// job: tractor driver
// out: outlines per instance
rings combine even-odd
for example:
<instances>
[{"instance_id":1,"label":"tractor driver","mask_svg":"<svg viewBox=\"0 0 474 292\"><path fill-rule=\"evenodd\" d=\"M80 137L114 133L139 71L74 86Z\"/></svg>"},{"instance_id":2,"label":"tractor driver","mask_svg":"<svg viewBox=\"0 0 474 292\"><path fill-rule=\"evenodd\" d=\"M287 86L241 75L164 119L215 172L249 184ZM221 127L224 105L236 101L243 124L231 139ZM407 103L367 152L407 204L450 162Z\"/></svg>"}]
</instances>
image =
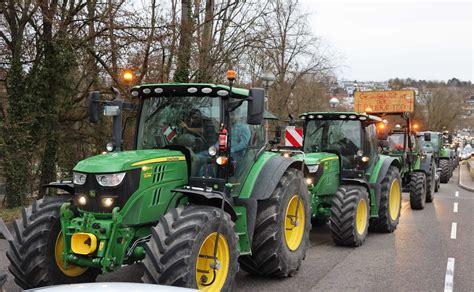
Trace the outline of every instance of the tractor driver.
<instances>
[{"instance_id":1,"label":"tractor driver","mask_svg":"<svg viewBox=\"0 0 474 292\"><path fill-rule=\"evenodd\" d=\"M195 152L198 152L206 150L210 143L214 143L216 139L215 136L215 129L210 119L202 115L201 111L198 109L192 109L183 119L179 125L181 129L181 134L178 138L178 144L186 146L190 148Z\"/></svg>"},{"instance_id":2,"label":"tractor driver","mask_svg":"<svg viewBox=\"0 0 474 292\"><path fill-rule=\"evenodd\" d=\"M202 136L203 132L202 117L202 115L199 109L192 109L188 116L186 116L180 124L180 126L184 131L186 133Z\"/></svg>"}]
</instances>

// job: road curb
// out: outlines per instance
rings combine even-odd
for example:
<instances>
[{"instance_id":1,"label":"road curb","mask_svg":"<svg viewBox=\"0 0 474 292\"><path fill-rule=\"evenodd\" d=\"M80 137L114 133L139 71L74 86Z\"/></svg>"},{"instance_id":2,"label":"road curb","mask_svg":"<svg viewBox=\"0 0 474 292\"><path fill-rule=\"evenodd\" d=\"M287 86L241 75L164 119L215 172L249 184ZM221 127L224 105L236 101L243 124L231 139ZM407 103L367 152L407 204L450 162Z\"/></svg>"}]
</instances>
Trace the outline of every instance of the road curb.
<instances>
[{"instance_id":1,"label":"road curb","mask_svg":"<svg viewBox=\"0 0 474 292\"><path fill-rule=\"evenodd\" d=\"M464 165L461 165L460 163L458 176L459 178L458 185L462 188L468 191L474 192L474 188L470 187L466 185L461 182L461 170Z\"/></svg>"}]
</instances>

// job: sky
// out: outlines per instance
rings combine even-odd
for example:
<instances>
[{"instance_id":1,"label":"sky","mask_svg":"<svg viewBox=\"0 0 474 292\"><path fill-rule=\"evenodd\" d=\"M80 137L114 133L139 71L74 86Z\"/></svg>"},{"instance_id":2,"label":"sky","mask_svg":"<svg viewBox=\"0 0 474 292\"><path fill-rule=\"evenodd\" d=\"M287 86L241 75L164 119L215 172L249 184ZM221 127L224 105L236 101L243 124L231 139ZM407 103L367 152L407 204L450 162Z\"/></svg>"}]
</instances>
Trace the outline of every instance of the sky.
<instances>
[{"instance_id":1,"label":"sky","mask_svg":"<svg viewBox=\"0 0 474 292\"><path fill-rule=\"evenodd\" d=\"M338 67L336 72L338 77L349 80L370 80L381 81L396 77L432 80L447 80L454 77L474 82L474 1L401 0L397 1L389 0L370 1L348 0L300 0L303 10L311 14L309 18L312 32L323 39L333 52L334 62Z\"/></svg>"}]
</instances>

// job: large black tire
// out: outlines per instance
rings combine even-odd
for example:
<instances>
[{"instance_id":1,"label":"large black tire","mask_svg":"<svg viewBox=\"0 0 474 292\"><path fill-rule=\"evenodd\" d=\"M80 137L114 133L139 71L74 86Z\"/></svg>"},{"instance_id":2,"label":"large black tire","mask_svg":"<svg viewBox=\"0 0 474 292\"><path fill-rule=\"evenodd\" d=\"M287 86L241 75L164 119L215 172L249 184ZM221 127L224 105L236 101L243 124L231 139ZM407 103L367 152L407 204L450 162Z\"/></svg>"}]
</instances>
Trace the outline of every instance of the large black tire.
<instances>
[{"instance_id":1,"label":"large black tire","mask_svg":"<svg viewBox=\"0 0 474 292\"><path fill-rule=\"evenodd\" d=\"M449 163L451 167L450 170L450 178L453 176L455 167L454 166L454 161L452 160L451 159Z\"/></svg>"},{"instance_id":2,"label":"large black tire","mask_svg":"<svg viewBox=\"0 0 474 292\"><path fill-rule=\"evenodd\" d=\"M439 162L440 170L441 168L440 181L442 183L448 183L451 176L450 177L451 168L449 164L449 160L445 159L441 159Z\"/></svg>"},{"instance_id":3,"label":"large black tire","mask_svg":"<svg viewBox=\"0 0 474 292\"><path fill-rule=\"evenodd\" d=\"M189 205L170 209L166 214L161 217L157 226L151 229L152 238L145 245L146 256L143 262L145 270L142 280L147 283L155 283L174 286L193 288L198 288L203 290L210 289L214 291L231 291L235 281L235 276L238 270L238 257L237 236L234 230L234 225L229 214L224 212L222 218L220 209L215 207L195 205ZM213 254L200 255L204 243L208 243L208 238L217 232L221 221L220 236L227 244L227 252L222 251L218 248L220 253L216 254L219 261L218 267L222 264L228 268L226 274L219 275L219 267L215 275L210 265L213 260ZM199 287L196 280L198 271L197 259L206 261L207 272L205 277L214 277L212 278L203 278L208 287ZM226 245L219 240L219 246L222 247ZM213 251L216 235L213 241L211 238Z\"/></svg>"},{"instance_id":4,"label":"large black tire","mask_svg":"<svg viewBox=\"0 0 474 292\"><path fill-rule=\"evenodd\" d=\"M440 181L440 171L438 168L437 171L436 175L437 177L435 185L435 193L439 192L441 182Z\"/></svg>"},{"instance_id":5,"label":"large black tire","mask_svg":"<svg viewBox=\"0 0 474 292\"><path fill-rule=\"evenodd\" d=\"M410 204L411 208L415 210L419 210L424 209L426 200L426 175L421 172L412 172L410 175L409 189L410 197Z\"/></svg>"},{"instance_id":6,"label":"large black tire","mask_svg":"<svg viewBox=\"0 0 474 292\"><path fill-rule=\"evenodd\" d=\"M333 197L330 219L330 227L333 240L337 245L348 246L358 246L362 245L366 238L368 231L370 208L368 193L364 187L347 185L339 187ZM360 204L365 204L366 211L364 216L358 217L357 215ZM357 221L361 221L361 225L357 225ZM361 226L360 229L356 227Z\"/></svg>"},{"instance_id":7,"label":"large black tire","mask_svg":"<svg viewBox=\"0 0 474 292\"><path fill-rule=\"evenodd\" d=\"M288 277L296 274L305 256L307 246L309 245L309 235L311 227L310 206L309 194L304 179L303 173L298 170L290 168L284 173L272 195L269 199L258 202L258 206L256 222L252 245L252 256L243 256L239 259L242 269L252 274L271 277ZM285 229L286 220L291 219L286 217L286 211L291 201L295 199L295 195L298 203L303 203L304 226L303 234L297 247L295 245L291 250L286 240Z\"/></svg>"},{"instance_id":8,"label":"large black tire","mask_svg":"<svg viewBox=\"0 0 474 292\"><path fill-rule=\"evenodd\" d=\"M397 167L390 166L385 177L381 183L381 199L378 213L380 217L376 218L370 219L369 231L390 233L396 229L399 222L402 198L400 173ZM396 206L390 206L391 201ZM392 198L391 196L397 196Z\"/></svg>"},{"instance_id":9,"label":"large black tire","mask_svg":"<svg viewBox=\"0 0 474 292\"><path fill-rule=\"evenodd\" d=\"M7 279L7 275L6 273L2 271L1 273L0 271L0 291L4 291L2 290L1 290Z\"/></svg>"},{"instance_id":10,"label":"large black tire","mask_svg":"<svg viewBox=\"0 0 474 292\"><path fill-rule=\"evenodd\" d=\"M14 222L13 242L9 242L10 249L7 252L7 256L10 261L9 270L14 277L16 283L22 288L27 289L38 287L54 285L87 282L94 282L101 270L90 268L85 269L83 273L74 277L71 277L63 273L58 266L55 256L55 248L60 230L59 211L62 204L70 200L70 196L60 196L56 197L49 197L33 202L32 206L22 210L22 218Z\"/></svg>"},{"instance_id":11,"label":"large black tire","mask_svg":"<svg viewBox=\"0 0 474 292\"><path fill-rule=\"evenodd\" d=\"M429 173L426 177L426 202L430 203L431 202L433 201L434 197L434 193L436 189L436 166L433 162L430 166Z\"/></svg>"}]
</instances>

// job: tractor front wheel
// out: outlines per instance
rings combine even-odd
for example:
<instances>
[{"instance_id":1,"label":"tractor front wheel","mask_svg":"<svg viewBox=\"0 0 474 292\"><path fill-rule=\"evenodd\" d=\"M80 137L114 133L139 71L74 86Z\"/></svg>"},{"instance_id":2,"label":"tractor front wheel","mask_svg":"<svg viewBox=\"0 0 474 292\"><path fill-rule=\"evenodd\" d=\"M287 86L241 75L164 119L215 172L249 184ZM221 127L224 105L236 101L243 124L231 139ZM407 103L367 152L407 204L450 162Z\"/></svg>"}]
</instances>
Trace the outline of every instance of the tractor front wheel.
<instances>
[{"instance_id":1,"label":"tractor front wheel","mask_svg":"<svg viewBox=\"0 0 474 292\"><path fill-rule=\"evenodd\" d=\"M234 225L228 213L223 212L218 208L208 206L190 205L171 209L161 217L157 226L151 229L152 238L146 244L146 256L143 262L145 269L143 280L147 283L157 283L167 285L194 288L204 291L228 291L232 290L238 268L238 260L237 236L234 231Z\"/></svg>"},{"instance_id":2,"label":"tractor front wheel","mask_svg":"<svg viewBox=\"0 0 474 292\"><path fill-rule=\"evenodd\" d=\"M252 245L252 256L241 256L240 261L242 269L254 275L277 277L286 277L293 276L297 272L306 253L306 248L309 243L309 234L311 226L309 200L309 194L306 186L304 182L304 177L302 172L298 170L290 168L284 173L272 195L269 199L258 202L258 206L256 222Z\"/></svg>"},{"instance_id":3,"label":"tractor front wheel","mask_svg":"<svg viewBox=\"0 0 474 292\"><path fill-rule=\"evenodd\" d=\"M388 170L386 175L381 184L381 199L379 209L378 218L371 219L370 222L369 230L379 232L393 232L396 228L399 222L402 198L401 185L401 180L399 170L392 165Z\"/></svg>"},{"instance_id":4,"label":"tractor front wheel","mask_svg":"<svg viewBox=\"0 0 474 292\"><path fill-rule=\"evenodd\" d=\"M65 196L49 197L33 202L33 205L23 210L21 219L14 222L13 242L9 242L10 248L6 255L10 261L9 271L13 274L16 284L25 289L46 286L64 284L90 282L94 282L100 270L93 268L81 267L70 264L66 266L63 261L62 256L64 245L61 234L60 217L59 211L62 204L69 201L70 197Z\"/></svg>"},{"instance_id":5,"label":"tractor front wheel","mask_svg":"<svg viewBox=\"0 0 474 292\"><path fill-rule=\"evenodd\" d=\"M451 167L449 161L446 159L442 159L439 161L440 169L441 167L440 182L443 183L448 183L451 176L450 177L451 169L450 171Z\"/></svg>"},{"instance_id":6,"label":"tractor front wheel","mask_svg":"<svg viewBox=\"0 0 474 292\"><path fill-rule=\"evenodd\" d=\"M330 223L330 227L332 234L332 238L337 245L348 246L360 246L365 241L368 231L370 207L368 193L364 187L358 186L351 186L347 185L339 187L339 188L334 195L331 208Z\"/></svg>"},{"instance_id":7,"label":"tractor front wheel","mask_svg":"<svg viewBox=\"0 0 474 292\"><path fill-rule=\"evenodd\" d=\"M426 175L421 172L412 172L410 178L409 186L410 200L410 204L411 208L415 210L419 210L424 209L426 200Z\"/></svg>"}]
</instances>

